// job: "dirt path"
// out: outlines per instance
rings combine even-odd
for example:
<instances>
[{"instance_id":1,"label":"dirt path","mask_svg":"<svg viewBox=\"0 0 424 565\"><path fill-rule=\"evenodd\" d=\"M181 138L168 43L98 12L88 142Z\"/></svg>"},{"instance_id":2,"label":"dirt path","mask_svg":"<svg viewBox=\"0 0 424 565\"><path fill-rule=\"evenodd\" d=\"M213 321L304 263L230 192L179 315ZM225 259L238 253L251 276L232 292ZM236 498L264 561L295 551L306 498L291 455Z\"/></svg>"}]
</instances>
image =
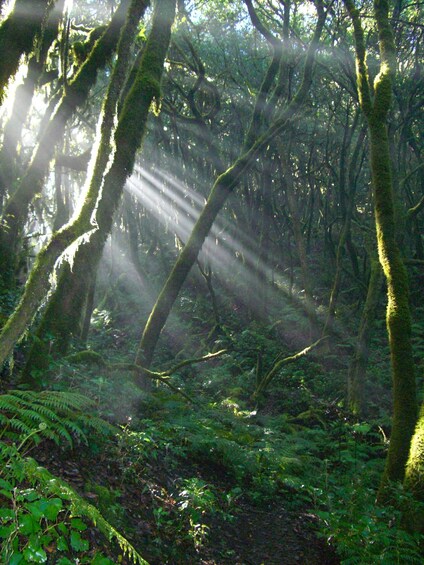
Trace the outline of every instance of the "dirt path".
<instances>
[{"instance_id":1,"label":"dirt path","mask_svg":"<svg viewBox=\"0 0 424 565\"><path fill-rule=\"evenodd\" d=\"M159 531L152 510L152 492L156 491L163 497L169 478L163 468L157 468L147 477L141 478L139 483L128 484L123 480L122 467L110 459L88 457L84 450L63 453L54 446L50 449L40 450L37 459L54 473L62 477L97 506L100 502L99 497L87 492L87 485L91 481L102 483L120 493L115 502L122 511L120 516L122 532L136 546L151 565L335 565L339 563L329 547L316 536L316 520L313 515L288 509L283 496L278 497L274 502L265 506L255 506L243 497L239 498L233 520L225 519L219 514L210 519L208 534L203 545L195 551L191 542L181 540L181 532L176 532L171 526L169 530ZM100 538L93 532L91 543L99 544L99 548L108 553ZM173 505L171 496L163 504ZM159 545L151 544L155 538ZM128 563L126 559L119 563Z\"/></svg>"},{"instance_id":2,"label":"dirt path","mask_svg":"<svg viewBox=\"0 0 424 565\"><path fill-rule=\"evenodd\" d=\"M239 510L237 520L230 524L216 524L210 534L208 548L211 552L211 558L198 561L203 565L299 565L335 565L339 562L322 540L318 539L314 530L314 517L307 514L300 514L285 510L282 504L281 500L263 509L255 508L244 502Z\"/></svg>"}]
</instances>

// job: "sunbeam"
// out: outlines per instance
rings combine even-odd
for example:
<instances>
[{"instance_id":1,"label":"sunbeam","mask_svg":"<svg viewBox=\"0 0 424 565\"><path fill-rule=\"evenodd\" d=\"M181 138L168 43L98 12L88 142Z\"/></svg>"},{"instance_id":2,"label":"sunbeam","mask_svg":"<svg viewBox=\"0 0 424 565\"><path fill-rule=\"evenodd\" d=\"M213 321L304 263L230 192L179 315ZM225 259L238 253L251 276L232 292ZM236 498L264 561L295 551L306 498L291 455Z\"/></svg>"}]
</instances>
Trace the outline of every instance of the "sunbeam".
<instances>
[{"instance_id":1,"label":"sunbeam","mask_svg":"<svg viewBox=\"0 0 424 565\"><path fill-rule=\"evenodd\" d=\"M228 233L233 227L230 221L218 219L213 226L198 257L201 263L210 265L219 277L219 281L234 298L235 302L245 304L255 315L262 317L265 311L290 320L303 313L305 328L301 329L290 322L284 332L286 339L296 346L303 345L308 338L308 308L317 309L315 304L306 304L301 288L294 287L276 265L282 258L270 256L265 262L259 255L259 246L256 238L238 229L237 236ZM203 197L174 177L163 171L149 171L139 166L127 183L126 189L157 219L183 243L187 240L205 202Z\"/></svg>"}]
</instances>

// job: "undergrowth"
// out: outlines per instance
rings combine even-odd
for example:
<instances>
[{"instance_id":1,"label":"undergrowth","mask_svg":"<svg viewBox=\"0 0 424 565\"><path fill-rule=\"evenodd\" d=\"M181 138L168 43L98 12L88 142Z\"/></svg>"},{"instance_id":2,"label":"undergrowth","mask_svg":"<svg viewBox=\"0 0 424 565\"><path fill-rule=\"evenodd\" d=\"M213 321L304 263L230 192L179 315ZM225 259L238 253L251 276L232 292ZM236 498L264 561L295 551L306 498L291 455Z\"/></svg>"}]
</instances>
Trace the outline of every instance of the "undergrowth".
<instances>
[{"instance_id":1,"label":"undergrowth","mask_svg":"<svg viewBox=\"0 0 424 565\"><path fill-rule=\"evenodd\" d=\"M147 563L129 542L107 521L99 510L83 498L65 481L53 475L27 454L44 440L50 440L59 445L64 442L71 446L78 442L88 442L87 431L112 435L113 427L105 421L86 412L94 403L81 394L50 391L38 393L26 391L11 391L0 396L0 419L3 427L0 445L0 535L1 545L0 554L1 562L10 565L33 563L55 563L59 565L72 565L77 562L95 565L113 565L112 559L95 550L90 550L90 541L82 535L87 529L86 521L97 527L109 541L115 541L132 562L142 565Z\"/></svg>"}]
</instances>

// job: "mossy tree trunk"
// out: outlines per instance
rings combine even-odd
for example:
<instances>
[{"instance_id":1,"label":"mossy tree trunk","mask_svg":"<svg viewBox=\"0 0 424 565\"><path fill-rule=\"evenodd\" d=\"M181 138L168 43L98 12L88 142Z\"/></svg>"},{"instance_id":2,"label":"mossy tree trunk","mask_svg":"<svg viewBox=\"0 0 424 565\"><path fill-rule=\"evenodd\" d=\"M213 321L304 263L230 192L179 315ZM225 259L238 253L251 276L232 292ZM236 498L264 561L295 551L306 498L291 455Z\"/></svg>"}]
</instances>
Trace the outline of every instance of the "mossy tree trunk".
<instances>
[{"instance_id":1,"label":"mossy tree trunk","mask_svg":"<svg viewBox=\"0 0 424 565\"><path fill-rule=\"evenodd\" d=\"M154 353L159 337L179 293L192 267L196 261L203 244L218 214L229 196L234 190L243 176L253 165L257 157L286 126L289 120L293 120L303 105L312 82L314 59L325 20L325 14L322 4L318 3L318 19L314 35L307 52L302 81L296 94L289 105L281 113L270 127L261 135L257 139L254 134L260 121L258 111L266 105L262 102L254 107L251 125L246 135L246 143L242 155L224 172L217 178L212 188L206 204L193 228L192 232L161 291L145 326L136 358L136 363L148 369L151 365ZM258 97L262 100L265 92L269 92L270 68L262 84ZM151 380L140 374L139 379L139 385L145 388L150 388ZM271 62L272 67L275 63L275 56Z\"/></svg>"},{"instance_id":2,"label":"mossy tree trunk","mask_svg":"<svg viewBox=\"0 0 424 565\"><path fill-rule=\"evenodd\" d=\"M85 103L91 88L95 83L98 71L105 66L115 50L128 7L129 0L122 0L108 27L101 37L95 44L89 56L82 66L72 82L68 84L66 90L53 115L45 128L35 149L30 163L18 186L7 202L3 212L0 224L0 285L7 288L13 286L17 263L17 258L20 245L23 227L27 218L29 206L34 197L42 191L49 164L53 158L55 146L63 136L66 123L78 107Z\"/></svg>"},{"instance_id":3,"label":"mossy tree trunk","mask_svg":"<svg viewBox=\"0 0 424 565\"><path fill-rule=\"evenodd\" d=\"M112 224L112 216L118 205L127 179L132 173L136 155L146 132L147 120L152 102L160 99L160 85L164 61L169 43L175 10L175 0L157 0L155 7L152 28L146 43L134 83L126 97L114 135L114 146L116 150L113 157L113 161L102 182L97 181L102 178L105 169L104 158L109 159L104 136L100 140L98 157L92 169L91 177L85 199L81 209L74 219L55 234L45 248L40 252L25 288L22 299L0 335L0 366L4 362L32 319L47 291L49 276L56 261L69 246L81 237L89 242L93 236L104 244ZM91 220L91 215L96 210L94 226ZM114 114L105 112L104 117L113 118Z\"/></svg>"},{"instance_id":4,"label":"mossy tree trunk","mask_svg":"<svg viewBox=\"0 0 424 565\"><path fill-rule=\"evenodd\" d=\"M22 130L28 116L36 86L43 72L48 52L58 33L59 24L63 14L64 0L59 0L52 10L43 31L40 46L31 56L28 63L28 70L27 75L22 84L17 87L11 113L4 127L3 143L0 152L0 210L2 209L3 201L6 194L6 190L10 190L11 184L18 175L18 146L21 140Z\"/></svg>"},{"instance_id":5,"label":"mossy tree trunk","mask_svg":"<svg viewBox=\"0 0 424 565\"><path fill-rule=\"evenodd\" d=\"M422 404L420 413L415 431L411 442L411 446L406 468L404 485L407 491L411 492L414 496L421 504L420 506L415 505L405 511L405 524L410 530L424 534L424 404Z\"/></svg>"},{"instance_id":6,"label":"mossy tree trunk","mask_svg":"<svg viewBox=\"0 0 424 565\"><path fill-rule=\"evenodd\" d=\"M388 296L386 319L392 367L394 408L390 444L385 469L379 491L379 500L385 500L388 491L387 487L394 481L403 481L409 453L409 449L417 418L416 389L411 340L411 322L409 302L409 287L407 274L396 239L394 198L392 182L389 143L387 127L387 116L392 96L392 83L396 68L396 54L388 14L389 9L388 0L374 0L374 15L376 20L379 38L380 70L372 86L366 63L366 54L364 36L360 14L352 0L343 0L353 23L356 51L357 85L360 104L367 121L370 140L370 154L375 216L379 259L387 282Z\"/></svg>"},{"instance_id":7,"label":"mossy tree trunk","mask_svg":"<svg viewBox=\"0 0 424 565\"><path fill-rule=\"evenodd\" d=\"M18 69L21 56L31 54L36 36L41 33L44 20L48 12L55 3L50 0L16 0L13 9L6 19L0 24L0 105L3 101L6 87L10 78L14 76Z\"/></svg>"},{"instance_id":8,"label":"mossy tree trunk","mask_svg":"<svg viewBox=\"0 0 424 565\"><path fill-rule=\"evenodd\" d=\"M72 266L65 264L60 273L58 283L48 304L36 334L34 344L30 351L23 374L25 380L30 380L32 374L36 380L41 371L49 366L50 355L66 354L72 336L80 334L80 324L84 308L87 304L88 292L95 279L96 271L103 247L99 242L105 239L98 226L88 241L82 241L75 253ZM103 179L102 175L112 150L111 143L118 105L128 72L129 64L129 57L134 41L139 21L148 4L145 0L132 0L122 32L117 51L117 58L103 109L103 117L101 123L101 134L90 188L98 193ZM115 210L110 210L111 219Z\"/></svg>"}]
</instances>

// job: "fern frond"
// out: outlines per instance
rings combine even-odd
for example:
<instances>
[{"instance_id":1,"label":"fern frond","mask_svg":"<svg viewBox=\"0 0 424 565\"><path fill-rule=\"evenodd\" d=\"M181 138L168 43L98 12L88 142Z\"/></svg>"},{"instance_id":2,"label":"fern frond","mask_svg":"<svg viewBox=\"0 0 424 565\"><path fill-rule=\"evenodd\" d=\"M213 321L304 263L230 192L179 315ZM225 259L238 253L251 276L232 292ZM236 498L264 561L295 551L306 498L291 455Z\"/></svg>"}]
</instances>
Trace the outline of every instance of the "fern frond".
<instances>
[{"instance_id":1,"label":"fern frond","mask_svg":"<svg viewBox=\"0 0 424 565\"><path fill-rule=\"evenodd\" d=\"M59 444L62 438L72 447L74 437L86 444L88 443L86 430L91 429L107 436L116 431L112 425L97 416L86 413L95 405L92 400L80 394L76 393L53 391L46 391L40 392L15 390L0 396L0 421L4 430L4 437L15 440L17 434L32 434L32 441L39 442L43 437L50 439ZM37 434L32 433L37 427Z\"/></svg>"},{"instance_id":2,"label":"fern frond","mask_svg":"<svg viewBox=\"0 0 424 565\"><path fill-rule=\"evenodd\" d=\"M109 435L115 433L116 433L116 428L111 424L105 420L97 416L89 414L84 414L79 418L79 422L83 425L88 427L96 431L101 434L105 435Z\"/></svg>"},{"instance_id":3,"label":"fern frond","mask_svg":"<svg viewBox=\"0 0 424 565\"><path fill-rule=\"evenodd\" d=\"M14 410L18 404L18 399L14 396L10 394L4 394L0 395L0 409L1 411L5 411Z\"/></svg>"},{"instance_id":4,"label":"fern frond","mask_svg":"<svg viewBox=\"0 0 424 565\"><path fill-rule=\"evenodd\" d=\"M85 434L81 428L79 424L71 420L62 421L63 425L59 427L59 432L63 437L67 437L69 434L66 429L66 428L72 433L80 439L84 444L88 444L88 440ZM71 442L72 444L72 439Z\"/></svg>"},{"instance_id":5,"label":"fern frond","mask_svg":"<svg viewBox=\"0 0 424 565\"><path fill-rule=\"evenodd\" d=\"M12 428L22 433L26 434L30 434L33 428L20 419L14 418L13 418L9 420L9 422Z\"/></svg>"},{"instance_id":6,"label":"fern frond","mask_svg":"<svg viewBox=\"0 0 424 565\"><path fill-rule=\"evenodd\" d=\"M26 421L35 422L33 423L37 425L40 423L47 423L45 418L37 411L33 409L19 409L16 413L20 416L22 420Z\"/></svg>"},{"instance_id":7,"label":"fern frond","mask_svg":"<svg viewBox=\"0 0 424 565\"><path fill-rule=\"evenodd\" d=\"M90 520L110 542L114 540L119 544L122 551L135 563L142 565L149 565L126 538L121 535L103 516L98 509L88 502L77 493L64 481L52 475L48 470L43 467L39 466L35 460L31 458L22 459L25 474L27 479L32 483L36 482L40 484L47 493L53 495L58 496L70 503L70 507L71 513L75 516L81 516Z\"/></svg>"},{"instance_id":8,"label":"fern frond","mask_svg":"<svg viewBox=\"0 0 424 565\"><path fill-rule=\"evenodd\" d=\"M37 400L41 403L54 409L71 410L85 411L94 406L95 402L91 399L79 393L75 393L56 391L44 391L39 394Z\"/></svg>"}]
</instances>

